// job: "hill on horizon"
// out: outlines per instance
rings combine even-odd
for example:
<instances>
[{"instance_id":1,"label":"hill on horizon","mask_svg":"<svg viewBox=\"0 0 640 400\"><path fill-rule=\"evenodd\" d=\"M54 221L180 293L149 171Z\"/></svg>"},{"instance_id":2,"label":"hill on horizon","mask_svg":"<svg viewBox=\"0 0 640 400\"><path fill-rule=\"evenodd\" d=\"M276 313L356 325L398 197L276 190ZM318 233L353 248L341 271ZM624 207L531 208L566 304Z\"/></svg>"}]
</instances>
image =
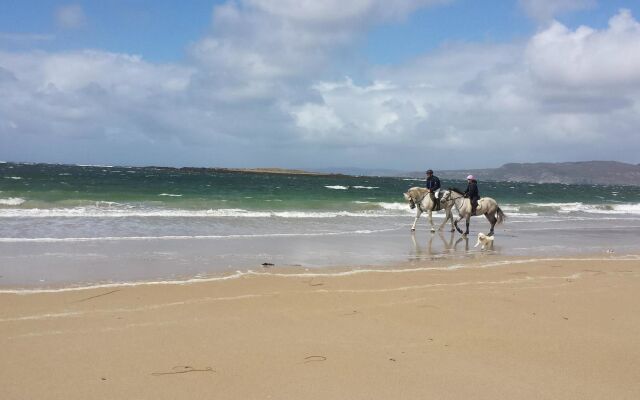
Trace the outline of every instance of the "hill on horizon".
<instances>
[{"instance_id":1,"label":"hill on horizon","mask_svg":"<svg viewBox=\"0 0 640 400\"><path fill-rule=\"evenodd\" d=\"M640 165L613 161L586 161L582 162L540 163L507 163L497 168L458 170L445 170L435 171L438 177L448 179L464 179L467 174L473 174L481 181L502 181L540 183L583 184L640 186ZM424 171L408 173L407 177L424 177Z\"/></svg>"}]
</instances>

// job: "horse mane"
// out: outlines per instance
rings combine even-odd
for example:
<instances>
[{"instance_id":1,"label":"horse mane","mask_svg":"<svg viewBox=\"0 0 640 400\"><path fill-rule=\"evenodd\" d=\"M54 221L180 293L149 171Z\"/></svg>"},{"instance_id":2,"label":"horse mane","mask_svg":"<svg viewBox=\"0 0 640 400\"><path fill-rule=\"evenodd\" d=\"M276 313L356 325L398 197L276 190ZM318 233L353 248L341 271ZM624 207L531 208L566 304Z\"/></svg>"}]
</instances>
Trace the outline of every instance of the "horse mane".
<instances>
[{"instance_id":1,"label":"horse mane","mask_svg":"<svg viewBox=\"0 0 640 400\"><path fill-rule=\"evenodd\" d=\"M458 194L463 195L465 195L463 194L465 193L460 190L456 188L452 187L451 187L447 189Z\"/></svg>"}]
</instances>

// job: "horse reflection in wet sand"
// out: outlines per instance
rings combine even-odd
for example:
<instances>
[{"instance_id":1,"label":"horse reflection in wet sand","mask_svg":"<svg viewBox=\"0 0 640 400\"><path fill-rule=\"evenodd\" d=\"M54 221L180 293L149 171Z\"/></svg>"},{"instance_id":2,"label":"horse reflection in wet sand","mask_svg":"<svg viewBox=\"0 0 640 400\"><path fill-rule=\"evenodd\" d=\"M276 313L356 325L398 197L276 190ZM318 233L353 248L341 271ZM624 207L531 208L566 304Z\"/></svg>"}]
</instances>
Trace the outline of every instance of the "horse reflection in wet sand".
<instances>
[{"instance_id":1,"label":"horse reflection in wet sand","mask_svg":"<svg viewBox=\"0 0 640 400\"><path fill-rule=\"evenodd\" d=\"M428 235L430 236L426 243L426 248L418 243L415 236L415 233L411 233L411 237L413 246L413 257L420 260L426 256L431 257L431 256L444 255L457 252L459 250L458 247L461 243L464 243L464 250L465 252L469 251L469 242L468 237L460 237L455 241L455 230L451 231L449 239L446 239L444 234L442 232L438 232L438 236L442 243L442 248L438 249L437 243L435 249L433 242L436 235Z\"/></svg>"},{"instance_id":2,"label":"horse reflection in wet sand","mask_svg":"<svg viewBox=\"0 0 640 400\"><path fill-rule=\"evenodd\" d=\"M428 212L429 221L431 228L431 232L435 232L436 230L432 217L432 212L434 211L435 205L431 197L426 189L421 187L413 187L403 194L406 201L408 201L411 208L416 208L416 215L410 231L415 231L418 219L423 212ZM445 211L445 218L438 228L440 231L449 220L451 221L451 232L454 232L454 221L452 213L452 207L454 206L454 202L448 194L448 191L442 191L441 209Z\"/></svg>"}]
</instances>

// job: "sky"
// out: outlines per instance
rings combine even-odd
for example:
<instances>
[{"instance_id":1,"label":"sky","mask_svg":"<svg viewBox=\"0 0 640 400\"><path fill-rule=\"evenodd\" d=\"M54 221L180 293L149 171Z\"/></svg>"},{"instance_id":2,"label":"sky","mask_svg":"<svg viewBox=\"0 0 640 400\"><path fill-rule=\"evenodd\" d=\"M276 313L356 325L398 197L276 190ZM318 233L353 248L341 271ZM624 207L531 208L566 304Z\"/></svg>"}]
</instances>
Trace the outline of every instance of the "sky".
<instances>
[{"instance_id":1,"label":"sky","mask_svg":"<svg viewBox=\"0 0 640 400\"><path fill-rule=\"evenodd\" d=\"M61 1L3 0L0 4L0 161L125 165L206 166L214 167L355 168L404 170L486 168L510 162L553 162L607 160L640 163L640 0L293 0L149 1L145 0Z\"/></svg>"}]
</instances>

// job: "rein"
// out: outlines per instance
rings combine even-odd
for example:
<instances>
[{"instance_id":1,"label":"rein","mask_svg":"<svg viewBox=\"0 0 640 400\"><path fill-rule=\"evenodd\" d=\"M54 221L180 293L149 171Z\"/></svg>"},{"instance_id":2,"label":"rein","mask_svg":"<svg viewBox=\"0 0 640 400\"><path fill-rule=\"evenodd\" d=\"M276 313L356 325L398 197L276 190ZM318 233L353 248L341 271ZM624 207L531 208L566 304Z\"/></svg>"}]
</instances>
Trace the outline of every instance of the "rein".
<instances>
[{"instance_id":1,"label":"rein","mask_svg":"<svg viewBox=\"0 0 640 400\"><path fill-rule=\"evenodd\" d=\"M421 212L426 212L430 210L424 210L421 205L423 200L430 194L427 192L418 200L414 200L414 204L418 207ZM436 204L434 204L433 206L435 209ZM443 207L440 209L444 209L444 207ZM445 199L441 199L441 201L443 200Z\"/></svg>"},{"instance_id":2,"label":"rein","mask_svg":"<svg viewBox=\"0 0 640 400\"><path fill-rule=\"evenodd\" d=\"M448 196L453 202L454 206L455 206L457 211L460 212L461 205L458 204L458 200L463 199L464 199L464 195L455 190L450 189L449 192ZM455 198L454 195L458 195Z\"/></svg>"},{"instance_id":3,"label":"rein","mask_svg":"<svg viewBox=\"0 0 640 400\"><path fill-rule=\"evenodd\" d=\"M421 205L424 198L429 194L427 193L426 192L424 196L423 196L417 201L414 200L414 204L416 204L416 205L421 212L425 212Z\"/></svg>"}]
</instances>

